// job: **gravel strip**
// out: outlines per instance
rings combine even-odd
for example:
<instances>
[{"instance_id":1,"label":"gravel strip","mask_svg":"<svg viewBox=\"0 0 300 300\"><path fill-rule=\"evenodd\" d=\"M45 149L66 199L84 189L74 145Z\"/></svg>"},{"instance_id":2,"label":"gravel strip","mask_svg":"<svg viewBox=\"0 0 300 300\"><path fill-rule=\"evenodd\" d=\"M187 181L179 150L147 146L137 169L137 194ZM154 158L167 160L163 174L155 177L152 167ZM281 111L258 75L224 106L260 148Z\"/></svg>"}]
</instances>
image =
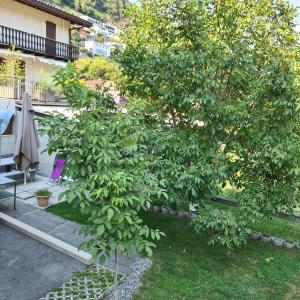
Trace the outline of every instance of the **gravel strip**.
<instances>
[{"instance_id":1,"label":"gravel strip","mask_svg":"<svg viewBox=\"0 0 300 300\"><path fill-rule=\"evenodd\" d=\"M122 282L116 287L117 291L117 299L124 300L132 299L133 294L138 290L141 285L141 279L143 275L144 272L151 267L152 263L152 261L148 258L140 258L139 260L130 267L128 274ZM110 291L112 292L104 299L111 300L113 300L114 290Z\"/></svg>"}]
</instances>

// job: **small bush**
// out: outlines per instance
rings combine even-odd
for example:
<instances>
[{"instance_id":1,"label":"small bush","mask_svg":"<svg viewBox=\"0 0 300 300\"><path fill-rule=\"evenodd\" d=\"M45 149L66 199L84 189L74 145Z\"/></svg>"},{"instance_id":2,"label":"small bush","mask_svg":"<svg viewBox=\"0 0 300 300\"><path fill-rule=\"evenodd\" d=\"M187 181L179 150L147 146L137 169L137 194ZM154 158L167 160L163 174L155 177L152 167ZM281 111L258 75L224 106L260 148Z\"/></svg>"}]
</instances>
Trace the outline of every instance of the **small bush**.
<instances>
[{"instance_id":1,"label":"small bush","mask_svg":"<svg viewBox=\"0 0 300 300\"><path fill-rule=\"evenodd\" d=\"M110 80L114 80L117 76L119 70L118 66L116 62L110 59L108 59L104 57L97 57L93 58L87 58L81 59L76 62L76 67L81 77L81 78L91 80L99 79Z\"/></svg>"},{"instance_id":2,"label":"small bush","mask_svg":"<svg viewBox=\"0 0 300 300\"><path fill-rule=\"evenodd\" d=\"M45 189L39 189L41 190L37 190L35 193L35 196L45 197L53 195L52 194L49 190Z\"/></svg>"}]
</instances>

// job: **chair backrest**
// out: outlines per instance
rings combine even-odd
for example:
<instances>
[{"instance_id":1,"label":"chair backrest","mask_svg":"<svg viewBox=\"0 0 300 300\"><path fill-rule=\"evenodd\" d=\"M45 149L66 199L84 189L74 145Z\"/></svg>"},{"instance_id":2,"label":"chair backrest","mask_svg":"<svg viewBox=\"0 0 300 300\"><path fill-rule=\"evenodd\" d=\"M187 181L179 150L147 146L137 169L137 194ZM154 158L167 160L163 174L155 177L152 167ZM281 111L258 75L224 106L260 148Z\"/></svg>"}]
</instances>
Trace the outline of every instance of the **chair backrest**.
<instances>
[{"instance_id":1,"label":"chair backrest","mask_svg":"<svg viewBox=\"0 0 300 300\"><path fill-rule=\"evenodd\" d=\"M64 169L64 165L66 161L63 159L55 159L54 166L53 170L51 174L51 179L55 181L57 181L62 177Z\"/></svg>"}]
</instances>

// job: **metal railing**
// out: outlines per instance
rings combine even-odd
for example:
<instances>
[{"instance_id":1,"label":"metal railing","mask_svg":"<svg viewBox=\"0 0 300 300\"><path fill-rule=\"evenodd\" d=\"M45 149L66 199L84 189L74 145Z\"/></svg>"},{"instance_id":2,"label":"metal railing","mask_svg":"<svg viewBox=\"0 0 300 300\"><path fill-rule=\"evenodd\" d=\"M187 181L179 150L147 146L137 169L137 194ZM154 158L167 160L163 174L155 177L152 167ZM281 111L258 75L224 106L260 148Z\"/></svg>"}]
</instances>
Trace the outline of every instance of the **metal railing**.
<instances>
[{"instance_id":1,"label":"metal railing","mask_svg":"<svg viewBox=\"0 0 300 300\"><path fill-rule=\"evenodd\" d=\"M59 102L59 94L55 90L50 87L45 88L41 83L32 81L28 81L24 79L13 76L0 76L0 98L9 99L21 100L24 93L27 92L30 94L33 101L44 102Z\"/></svg>"},{"instance_id":2,"label":"metal railing","mask_svg":"<svg viewBox=\"0 0 300 300\"><path fill-rule=\"evenodd\" d=\"M79 48L75 46L39 36L18 30L4 26L0 25L0 48L8 48L14 46L18 50L22 50L22 51L59 60L68 60L73 61L79 58Z\"/></svg>"}]
</instances>

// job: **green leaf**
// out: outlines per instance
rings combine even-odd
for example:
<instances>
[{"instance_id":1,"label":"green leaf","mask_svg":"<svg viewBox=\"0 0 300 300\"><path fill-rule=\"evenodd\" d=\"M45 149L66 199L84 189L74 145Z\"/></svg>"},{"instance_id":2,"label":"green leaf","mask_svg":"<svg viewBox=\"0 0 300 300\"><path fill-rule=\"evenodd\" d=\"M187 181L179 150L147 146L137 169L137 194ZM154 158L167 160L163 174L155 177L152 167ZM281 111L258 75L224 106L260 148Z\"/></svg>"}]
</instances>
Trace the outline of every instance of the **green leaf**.
<instances>
[{"instance_id":1,"label":"green leaf","mask_svg":"<svg viewBox=\"0 0 300 300\"><path fill-rule=\"evenodd\" d=\"M103 225L101 225L97 227L97 235L100 236L104 233L105 229L105 226Z\"/></svg>"}]
</instances>

